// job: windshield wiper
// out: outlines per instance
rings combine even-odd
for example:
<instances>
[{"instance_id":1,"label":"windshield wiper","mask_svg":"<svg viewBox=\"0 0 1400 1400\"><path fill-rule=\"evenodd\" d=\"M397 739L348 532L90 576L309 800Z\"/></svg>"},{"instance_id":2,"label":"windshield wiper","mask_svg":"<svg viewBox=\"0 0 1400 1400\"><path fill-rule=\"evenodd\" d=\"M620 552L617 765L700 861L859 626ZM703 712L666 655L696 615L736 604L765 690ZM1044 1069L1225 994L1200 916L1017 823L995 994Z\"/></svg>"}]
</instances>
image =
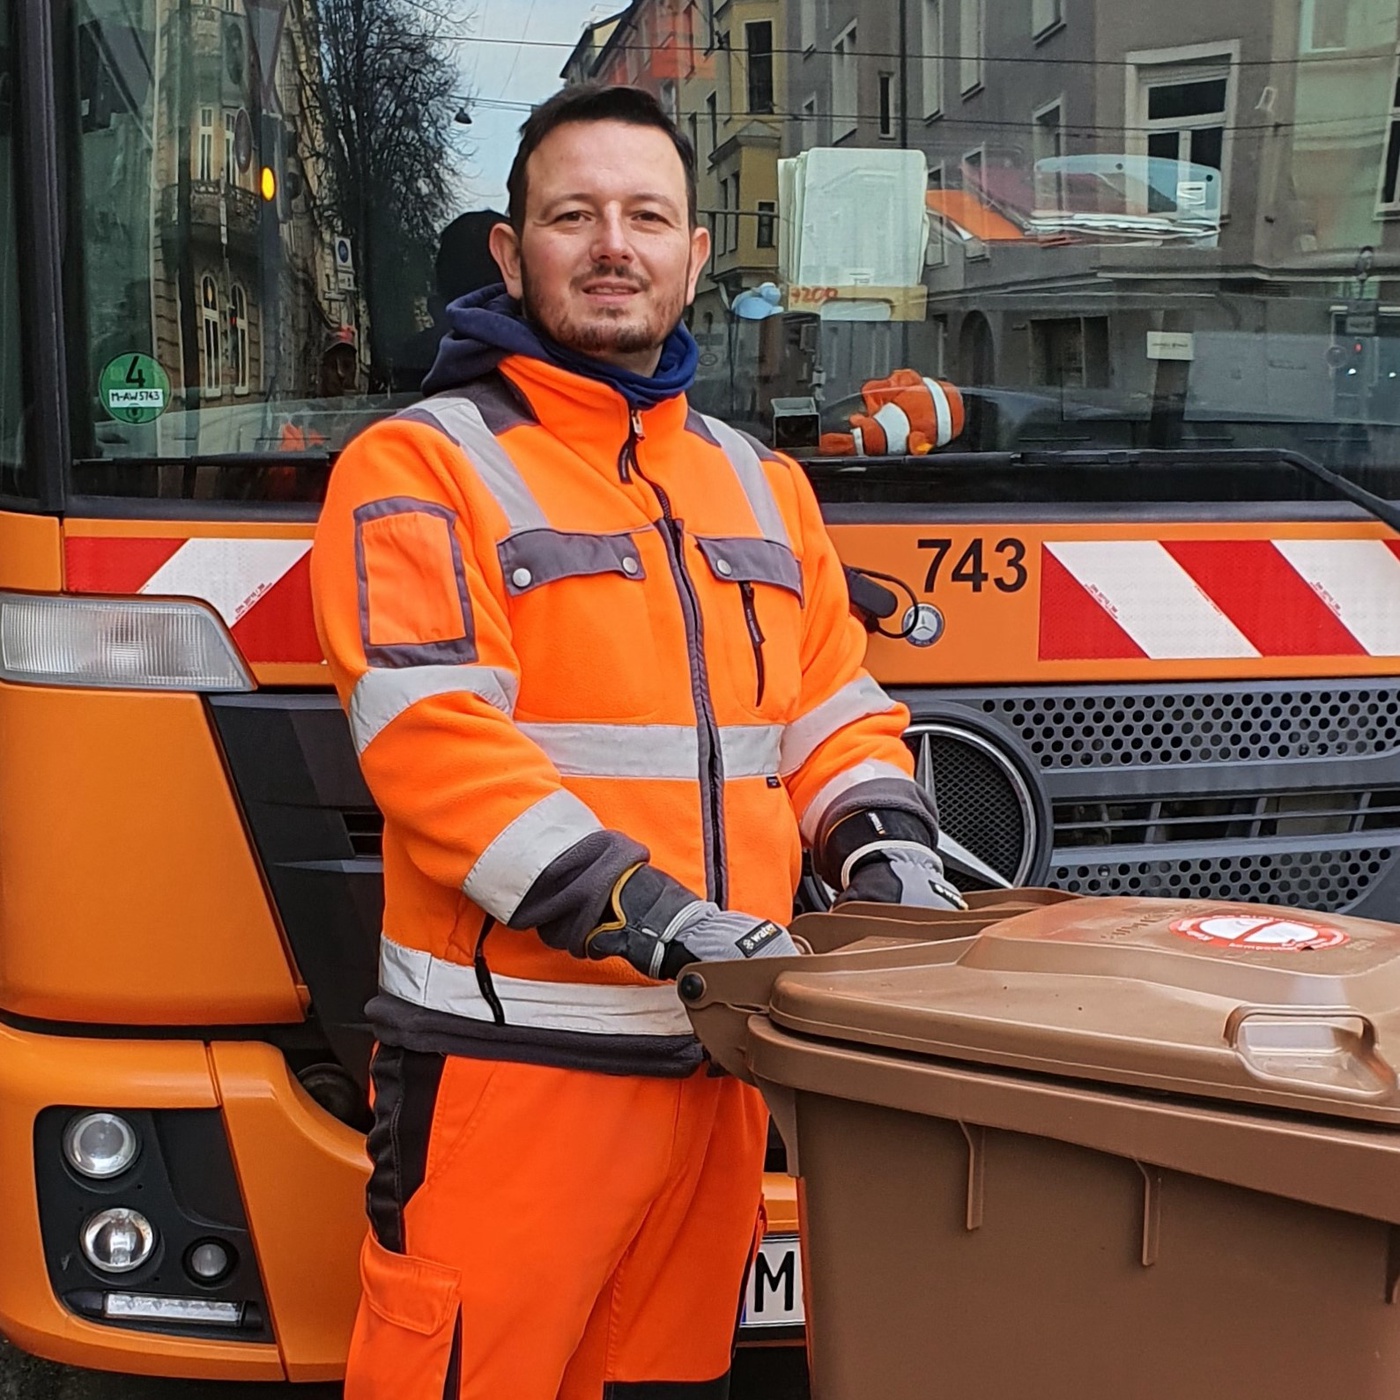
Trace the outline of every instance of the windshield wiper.
<instances>
[{"instance_id":1,"label":"windshield wiper","mask_svg":"<svg viewBox=\"0 0 1400 1400\"><path fill-rule=\"evenodd\" d=\"M1400 534L1400 503L1389 500L1365 488L1305 455L1289 450L1281 450L1278 454L1279 460L1288 464L1324 483L1338 494L1364 510Z\"/></svg>"}]
</instances>

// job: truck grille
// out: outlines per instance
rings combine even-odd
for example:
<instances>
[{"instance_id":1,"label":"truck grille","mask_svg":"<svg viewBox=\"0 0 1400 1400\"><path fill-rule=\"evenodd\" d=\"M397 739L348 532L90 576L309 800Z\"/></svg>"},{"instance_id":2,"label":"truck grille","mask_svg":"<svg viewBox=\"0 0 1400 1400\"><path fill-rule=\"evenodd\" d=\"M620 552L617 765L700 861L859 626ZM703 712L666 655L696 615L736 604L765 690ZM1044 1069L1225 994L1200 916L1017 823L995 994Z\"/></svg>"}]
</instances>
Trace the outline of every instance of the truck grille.
<instances>
[{"instance_id":1,"label":"truck grille","mask_svg":"<svg viewBox=\"0 0 1400 1400\"><path fill-rule=\"evenodd\" d=\"M1267 903L1338 911L1360 900L1395 864L1395 846L1371 847L1139 861L1117 861L1054 865L1051 876L1053 885L1076 894L1157 897L1193 897Z\"/></svg>"},{"instance_id":2,"label":"truck grille","mask_svg":"<svg viewBox=\"0 0 1400 1400\"><path fill-rule=\"evenodd\" d=\"M1400 921L1400 678L1291 681L945 688L903 695L912 708L964 709L1010 752L1031 764L1050 806L1048 883L1081 894L1211 898L1311 907ZM958 783L940 767L936 776L954 792ZM983 840L972 805L968 830Z\"/></svg>"},{"instance_id":3,"label":"truck grille","mask_svg":"<svg viewBox=\"0 0 1400 1400\"><path fill-rule=\"evenodd\" d=\"M1332 790L1130 802L1088 802L1056 803L1054 809L1056 849L1121 845L1150 845L1176 842L1253 840L1273 837L1304 838L1385 831L1400 841L1400 789L1355 791Z\"/></svg>"},{"instance_id":4,"label":"truck grille","mask_svg":"<svg viewBox=\"0 0 1400 1400\"><path fill-rule=\"evenodd\" d=\"M1018 690L1014 695L982 698L979 708L1015 732L1044 770L1092 767L1189 764L1257 760L1317 759L1389 753L1400 747L1400 682L1353 684L1278 684L1180 687L1132 687Z\"/></svg>"}]
</instances>

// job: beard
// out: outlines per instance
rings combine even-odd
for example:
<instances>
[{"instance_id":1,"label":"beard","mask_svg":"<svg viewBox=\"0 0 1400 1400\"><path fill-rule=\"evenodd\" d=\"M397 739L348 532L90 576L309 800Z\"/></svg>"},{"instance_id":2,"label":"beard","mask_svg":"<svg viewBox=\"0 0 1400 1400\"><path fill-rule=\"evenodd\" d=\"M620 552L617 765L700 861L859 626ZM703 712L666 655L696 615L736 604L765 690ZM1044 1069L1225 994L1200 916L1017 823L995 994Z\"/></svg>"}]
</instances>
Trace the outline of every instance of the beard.
<instances>
[{"instance_id":1,"label":"beard","mask_svg":"<svg viewBox=\"0 0 1400 1400\"><path fill-rule=\"evenodd\" d=\"M522 262L522 304L527 318L563 347L596 358L618 355L639 355L659 350L681 319L685 308L684 287L678 288L672 297L650 297L655 284L634 274L599 264L574 280L568 291L575 292L587 281L604 278L624 282L638 289L640 306L598 308L592 311L574 311L568 294L552 299L541 294Z\"/></svg>"}]
</instances>

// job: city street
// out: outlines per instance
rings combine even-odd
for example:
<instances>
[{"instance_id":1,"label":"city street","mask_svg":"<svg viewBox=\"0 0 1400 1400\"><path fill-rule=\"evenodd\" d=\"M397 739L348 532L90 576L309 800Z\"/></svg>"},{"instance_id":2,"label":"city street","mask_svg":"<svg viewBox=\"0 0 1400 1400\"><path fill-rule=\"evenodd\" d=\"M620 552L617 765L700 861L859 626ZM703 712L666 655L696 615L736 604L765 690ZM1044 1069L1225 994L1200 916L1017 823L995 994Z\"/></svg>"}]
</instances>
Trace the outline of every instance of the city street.
<instances>
[{"instance_id":1,"label":"city street","mask_svg":"<svg viewBox=\"0 0 1400 1400\"><path fill-rule=\"evenodd\" d=\"M271 1386L260 1383L222 1383L129 1377L57 1366L31 1358L0 1341L0 1400L339 1400L339 1385ZM807 1389L799 1358L785 1348L742 1351L736 1363L731 1400L806 1400Z\"/></svg>"}]
</instances>

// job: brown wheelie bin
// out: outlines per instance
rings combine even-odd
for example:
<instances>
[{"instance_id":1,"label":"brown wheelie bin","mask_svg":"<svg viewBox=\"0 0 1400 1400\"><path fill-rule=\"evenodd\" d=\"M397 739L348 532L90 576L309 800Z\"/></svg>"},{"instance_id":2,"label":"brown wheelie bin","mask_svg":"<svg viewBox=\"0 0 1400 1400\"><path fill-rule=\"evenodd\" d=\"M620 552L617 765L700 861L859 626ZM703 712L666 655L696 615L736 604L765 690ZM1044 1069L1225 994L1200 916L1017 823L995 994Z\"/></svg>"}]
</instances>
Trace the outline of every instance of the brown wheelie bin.
<instances>
[{"instance_id":1,"label":"brown wheelie bin","mask_svg":"<svg viewBox=\"0 0 1400 1400\"><path fill-rule=\"evenodd\" d=\"M1255 906L1167 900L1081 899L1033 891L980 899L968 915L922 916L862 906L796 923L819 956L749 965L699 965L681 980L697 1031L718 1061L765 1091L800 1181L809 1354L815 1400L1398 1400L1400 1382L1400 928L1369 921Z\"/></svg>"}]
</instances>

